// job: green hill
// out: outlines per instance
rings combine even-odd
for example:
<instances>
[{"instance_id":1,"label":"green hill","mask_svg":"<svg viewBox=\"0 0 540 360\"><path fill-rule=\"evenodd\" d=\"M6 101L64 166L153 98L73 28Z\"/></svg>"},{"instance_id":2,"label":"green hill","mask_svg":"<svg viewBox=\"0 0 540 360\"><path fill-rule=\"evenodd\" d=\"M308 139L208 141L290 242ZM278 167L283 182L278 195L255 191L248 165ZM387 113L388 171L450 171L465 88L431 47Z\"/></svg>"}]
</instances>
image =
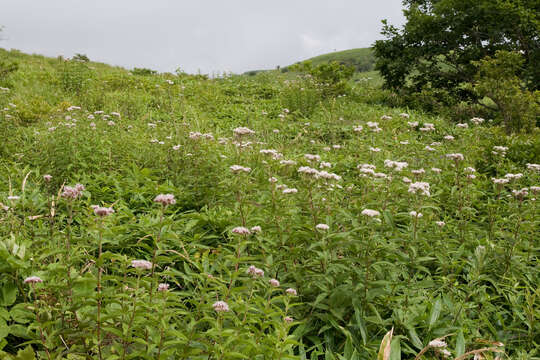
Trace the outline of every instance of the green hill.
<instances>
[{"instance_id":1,"label":"green hill","mask_svg":"<svg viewBox=\"0 0 540 360\"><path fill-rule=\"evenodd\" d=\"M324 54L298 62L312 61L313 65L318 65L335 61L341 64L353 66L356 72L368 72L374 70L375 58L371 49L372 48L357 48L353 49ZM247 75L255 75L258 73L268 71L274 71L272 70L253 70L243 73ZM287 71L290 65L281 68L282 73Z\"/></svg>"},{"instance_id":2,"label":"green hill","mask_svg":"<svg viewBox=\"0 0 540 360\"><path fill-rule=\"evenodd\" d=\"M335 61L341 64L353 66L357 72L365 72L372 71L374 67L375 59L371 48L358 48L324 54L303 61L311 61L314 65L318 65Z\"/></svg>"}]
</instances>

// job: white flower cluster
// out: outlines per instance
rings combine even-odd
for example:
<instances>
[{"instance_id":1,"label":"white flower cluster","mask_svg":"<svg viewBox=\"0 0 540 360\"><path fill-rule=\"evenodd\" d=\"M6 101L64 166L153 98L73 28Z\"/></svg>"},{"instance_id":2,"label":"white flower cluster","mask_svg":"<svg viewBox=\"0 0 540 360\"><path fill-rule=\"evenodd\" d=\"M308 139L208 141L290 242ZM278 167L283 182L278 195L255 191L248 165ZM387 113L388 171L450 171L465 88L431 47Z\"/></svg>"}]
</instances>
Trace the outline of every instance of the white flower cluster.
<instances>
[{"instance_id":1,"label":"white flower cluster","mask_svg":"<svg viewBox=\"0 0 540 360\"><path fill-rule=\"evenodd\" d=\"M259 153L263 154L267 154L272 156L272 159L277 160L283 157L283 154L279 153L277 150L271 149L263 149L259 151L261 152Z\"/></svg>"},{"instance_id":2,"label":"white flower cluster","mask_svg":"<svg viewBox=\"0 0 540 360\"><path fill-rule=\"evenodd\" d=\"M408 192L411 193L415 194L420 193L421 195L430 196L430 187L429 183L425 182L414 182L409 185L409 187Z\"/></svg>"},{"instance_id":3,"label":"white flower cluster","mask_svg":"<svg viewBox=\"0 0 540 360\"><path fill-rule=\"evenodd\" d=\"M296 170L300 173L313 176L316 179L320 179L320 178L328 180L336 180L338 181L342 179L339 175L325 171L320 171L311 167L303 166Z\"/></svg>"},{"instance_id":4,"label":"white flower cluster","mask_svg":"<svg viewBox=\"0 0 540 360\"><path fill-rule=\"evenodd\" d=\"M402 170L408 166L408 163L406 162L393 161L388 159L387 158L384 162L384 166L390 168L391 168L398 172L402 171Z\"/></svg>"},{"instance_id":5,"label":"white flower cluster","mask_svg":"<svg viewBox=\"0 0 540 360\"><path fill-rule=\"evenodd\" d=\"M242 172L249 173L251 170L252 169L248 167L244 167L240 165L232 165L231 167L230 165L230 170L234 173L238 173Z\"/></svg>"},{"instance_id":6,"label":"white flower cluster","mask_svg":"<svg viewBox=\"0 0 540 360\"><path fill-rule=\"evenodd\" d=\"M420 131L426 132L435 131L435 127L434 124L430 123L425 123L424 122L423 127L419 128Z\"/></svg>"},{"instance_id":7,"label":"white flower cluster","mask_svg":"<svg viewBox=\"0 0 540 360\"><path fill-rule=\"evenodd\" d=\"M309 161L317 161L317 162L321 160L321 157L319 155L309 154L305 154L304 157Z\"/></svg>"},{"instance_id":8,"label":"white flower cluster","mask_svg":"<svg viewBox=\"0 0 540 360\"><path fill-rule=\"evenodd\" d=\"M233 130L233 133L238 136L249 135L255 134L255 131L252 130L246 127L238 127Z\"/></svg>"},{"instance_id":9,"label":"white flower cluster","mask_svg":"<svg viewBox=\"0 0 540 360\"><path fill-rule=\"evenodd\" d=\"M500 155L503 157L505 156L507 151L508 151L508 147L504 146L494 146L492 152L493 155Z\"/></svg>"}]
</instances>

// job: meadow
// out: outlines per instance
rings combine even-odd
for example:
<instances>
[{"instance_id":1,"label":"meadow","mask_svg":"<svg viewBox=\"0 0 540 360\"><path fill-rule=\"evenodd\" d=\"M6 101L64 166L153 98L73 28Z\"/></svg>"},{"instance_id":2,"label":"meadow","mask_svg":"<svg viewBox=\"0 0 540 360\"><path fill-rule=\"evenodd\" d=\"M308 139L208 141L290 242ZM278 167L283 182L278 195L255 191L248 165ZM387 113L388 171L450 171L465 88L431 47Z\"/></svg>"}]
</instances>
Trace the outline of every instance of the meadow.
<instances>
[{"instance_id":1,"label":"meadow","mask_svg":"<svg viewBox=\"0 0 540 360\"><path fill-rule=\"evenodd\" d=\"M217 78L182 73L150 74L97 63L45 57L0 49L0 59L18 64L18 70L0 75L0 354L3 359L437 359L540 359L540 282L539 251L540 134L537 127L532 133L507 135L503 127L490 119L464 118L459 122L407 108L388 107L383 100L394 95L382 90L375 74L360 75L338 94L330 86L302 73L263 72L251 77L227 74Z\"/></svg>"}]
</instances>

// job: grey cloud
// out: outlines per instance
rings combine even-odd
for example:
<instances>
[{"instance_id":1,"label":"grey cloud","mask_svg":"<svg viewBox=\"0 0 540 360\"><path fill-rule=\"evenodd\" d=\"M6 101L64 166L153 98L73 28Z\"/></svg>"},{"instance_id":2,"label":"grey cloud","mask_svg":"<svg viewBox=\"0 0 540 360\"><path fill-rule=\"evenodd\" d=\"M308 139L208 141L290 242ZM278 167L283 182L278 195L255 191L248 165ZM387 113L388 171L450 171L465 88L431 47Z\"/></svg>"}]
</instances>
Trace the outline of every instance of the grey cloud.
<instances>
[{"instance_id":1,"label":"grey cloud","mask_svg":"<svg viewBox=\"0 0 540 360\"><path fill-rule=\"evenodd\" d=\"M272 1L222 0L179 1L165 0L144 1L140 0L47 0L1 0L0 24L5 25L4 38L0 43L2 48L15 48L27 52L55 56L62 54L69 57L76 53L85 53L93 60L129 67L147 67L163 71L173 71L179 67L188 72L234 71L241 72L252 69L274 68L330 51L369 46L380 37L381 21L384 17L394 24L402 24L401 0L360 1L346 0L276 0Z\"/></svg>"}]
</instances>

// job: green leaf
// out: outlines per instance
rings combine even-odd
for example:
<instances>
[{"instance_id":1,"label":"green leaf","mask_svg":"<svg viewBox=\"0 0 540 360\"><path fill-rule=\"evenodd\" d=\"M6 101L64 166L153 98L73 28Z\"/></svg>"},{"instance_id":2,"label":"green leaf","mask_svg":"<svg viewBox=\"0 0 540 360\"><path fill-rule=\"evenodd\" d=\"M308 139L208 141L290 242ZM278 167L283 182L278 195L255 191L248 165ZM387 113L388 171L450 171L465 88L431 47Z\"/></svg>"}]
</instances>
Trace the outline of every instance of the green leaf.
<instances>
[{"instance_id":1,"label":"green leaf","mask_svg":"<svg viewBox=\"0 0 540 360\"><path fill-rule=\"evenodd\" d=\"M1 296L0 301L0 305L3 306L9 306L13 304L16 300L17 295L18 291L16 284L12 283L6 283L8 284L3 284L2 287L0 294Z\"/></svg>"},{"instance_id":2,"label":"green leaf","mask_svg":"<svg viewBox=\"0 0 540 360\"><path fill-rule=\"evenodd\" d=\"M465 341L462 328L458 332L456 342L456 347L455 352L456 350L456 356L458 357L464 354L465 352Z\"/></svg>"},{"instance_id":3,"label":"green leaf","mask_svg":"<svg viewBox=\"0 0 540 360\"><path fill-rule=\"evenodd\" d=\"M431 309L429 324L429 329L433 328L432 327L438 319L440 314L441 309L441 305L442 303L440 298L437 298Z\"/></svg>"},{"instance_id":4,"label":"green leaf","mask_svg":"<svg viewBox=\"0 0 540 360\"><path fill-rule=\"evenodd\" d=\"M401 360L401 352L400 337L394 337L391 344L391 349L390 360Z\"/></svg>"},{"instance_id":5,"label":"green leaf","mask_svg":"<svg viewBox=\"0 0 540 360\"><path fill-rule=\"evenodd\" d=\"M18 351L16 357L13 359L16 360L35 360L35 354L31 346L30 345L25 348L26 349L20 350Z\"/></svg>"}]
</instances>

